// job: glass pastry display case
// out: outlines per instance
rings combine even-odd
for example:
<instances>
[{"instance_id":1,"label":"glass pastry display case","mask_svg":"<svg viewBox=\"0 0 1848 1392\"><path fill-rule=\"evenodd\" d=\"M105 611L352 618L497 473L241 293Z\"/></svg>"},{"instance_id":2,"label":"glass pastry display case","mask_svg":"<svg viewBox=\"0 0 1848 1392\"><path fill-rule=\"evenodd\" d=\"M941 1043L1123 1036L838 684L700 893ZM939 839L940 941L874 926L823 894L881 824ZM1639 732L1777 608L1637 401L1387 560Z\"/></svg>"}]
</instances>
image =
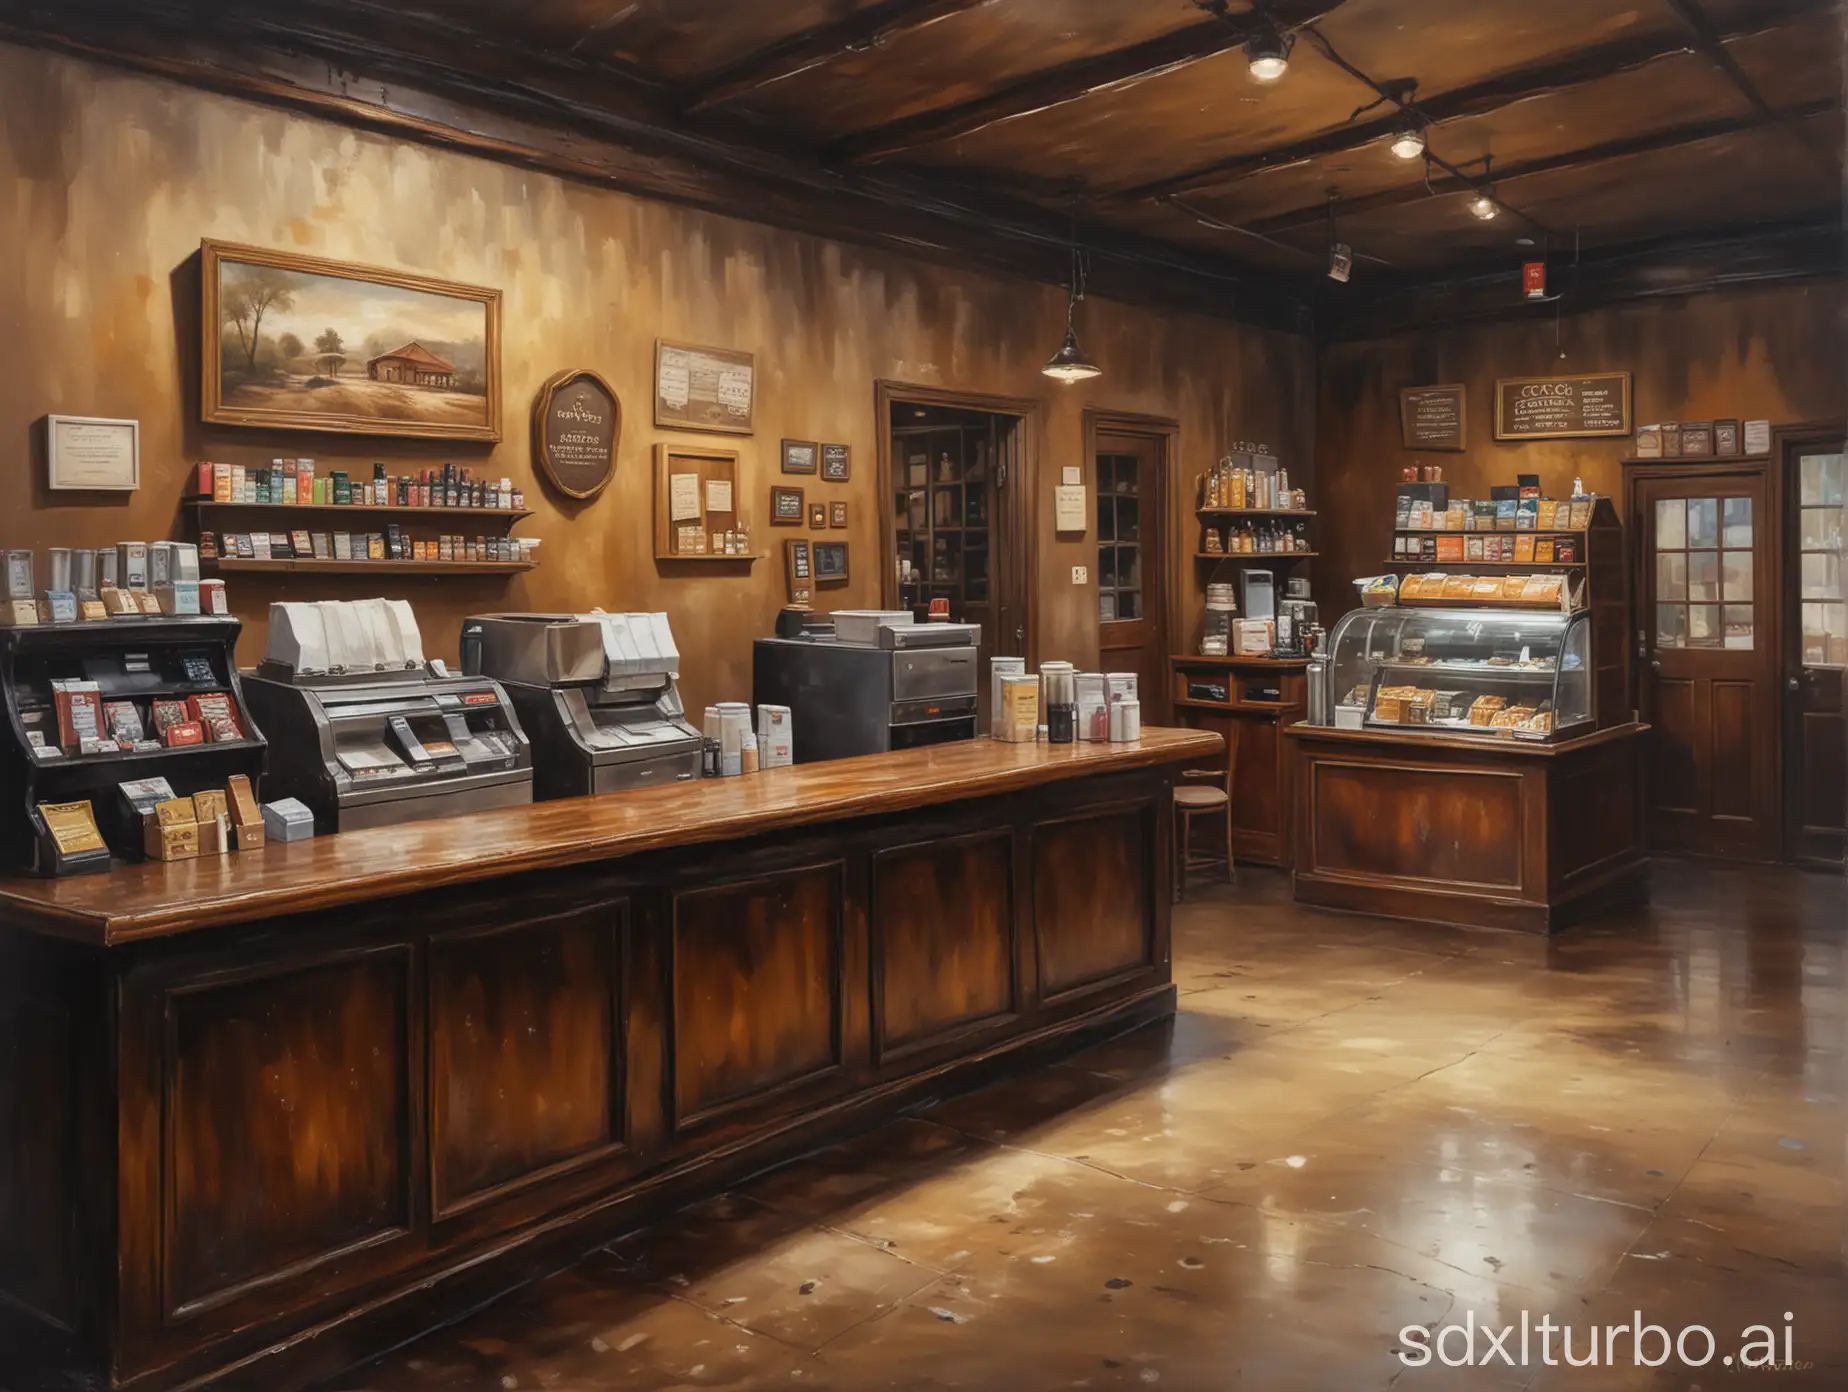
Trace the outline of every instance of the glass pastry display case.
<instances>
[{"instance_id":1,"label":"glass pastry display case","mask_svg":"<svg viewBox=\"0 0 1848 1392\"><path fill-rule=\"evenodd\" d=\"M1333 721L1337 727L1544 741L1589 731L1593 723L1589 614L1544 610L1388 606L1353 610L1338 623L1330 640L1328 675Z\"/></svg>"}]
</instances>

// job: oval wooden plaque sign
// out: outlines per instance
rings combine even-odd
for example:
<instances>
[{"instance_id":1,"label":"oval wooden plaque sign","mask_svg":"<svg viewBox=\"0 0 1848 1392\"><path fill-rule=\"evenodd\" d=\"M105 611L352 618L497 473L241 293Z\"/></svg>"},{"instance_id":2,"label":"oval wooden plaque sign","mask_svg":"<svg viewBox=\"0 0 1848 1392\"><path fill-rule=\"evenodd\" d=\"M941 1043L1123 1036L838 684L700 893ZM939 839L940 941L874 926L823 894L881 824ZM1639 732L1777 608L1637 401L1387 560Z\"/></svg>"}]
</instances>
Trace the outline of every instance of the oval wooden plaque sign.
<instances>
[{"instance_id":1,"label":"oval wooden plaque sign","mask_svg":"<svg viewBox=\"0 0 1848 1392\"><path fill-rule=\"evenodd\" d=\"M554 375L541 388L534 407L534 455L542 473L559 491L577 500L596 497L612 479L621 426L621 406L614 392L598 374L587 369L570 369Z\"/></svg>"}]
</instances>

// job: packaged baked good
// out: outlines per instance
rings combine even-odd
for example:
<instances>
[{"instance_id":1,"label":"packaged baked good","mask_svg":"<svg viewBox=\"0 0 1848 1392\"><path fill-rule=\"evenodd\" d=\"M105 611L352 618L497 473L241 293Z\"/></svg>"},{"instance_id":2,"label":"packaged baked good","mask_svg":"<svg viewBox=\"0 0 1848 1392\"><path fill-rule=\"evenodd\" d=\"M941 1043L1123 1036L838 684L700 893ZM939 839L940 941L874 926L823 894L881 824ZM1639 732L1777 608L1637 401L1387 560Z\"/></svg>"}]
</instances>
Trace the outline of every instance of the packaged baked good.
<instances>
[{"instance_id":1,"label":"packaged baked good","mask_svg":"<svg viewBox=\"0 0 1848 1392\"><path fill-rule=\"evenodd\" d=\"M1535 708L1524 706L1514 706L1497 711L1489 722L1493 728L1511 729L1525 726L1536 713Z\"/></svg>"},{"instance_id":2,"label":"packaged baked good","mask_svg":"<svg viewBox=\"0 0 1848 1392\"><path fill-rule=\"evenodd\" d=\"M1501 597L1502 584L1500 580L1492 577L1482 577L1473 579L1470 597L1480 601L1495 601Z\"/></svg>"},{"instance_id":3,"label":"packaged baked good","mask_svg":"<svg viewBox=\"0 0 1848 1392\"><path fill-rule=\"evenodd\" d=\"M1469 699L1466 693L1459 691L1440 690L1433 693L1433 699L1431 715L1434 721L1453 721L1467 718L1469 706Z\"/></svg>"},{"instance_id":4,"label":"packaged baked good","mask_svg":"<svg viewBox=\"0 0 1848 1392\"><path fill-rule=\"evenodd\" d=\"M1510 576L1502 580L1500 598L1507 601L1519 601L1522 597L1528 577L1520 576Z\"/></svg>"},{"instance_id":5,"label":"packaged baked good","mask_svg":"<svg viewBox=\"0 0 1848 1392\"><path fill-rule=\"evenodd\" d=\"M1528 723L1528 728L1538 732L1551 733L1555 728L1555 717L1554 712L1546 710L1536 711Z\"/></svg>"},{"instance_id":6,"label":"packaged baked good","mask_svg":"<svg viewBox=\"0 0 1848 1392\"><path fill-rule=\"evenodd\" d=\"M1526 578L1521 597L1523 602L1532 604L1541 603L1555 604L1559 601L1562 583L1561 577L1550 575L1534 575Z\"/></svg>"},{"instance_id":7,"label":"packaged baked good","mask_svg":"<svg viewBox=\"0 0 1848 1392\"><path fill-rule=\"evenodd\" d=\"M1420 689L1415 691L1406 703L1406 723L1418 725L1427 725L1431 722L1434 703L1434 693L1428 690Z\"/></svg>"},{"instance_id":8,"label":"packaged baked good","mask_svg":"<svg viewBox=\"0 0 1848 1392\"><path fill-rule=\"evenodd\" d=\"M1473 580L1471 576L1445 576L1441 591L1442 599L1464 599L1470 597L1473 590Z\"/></svg>"},{"instance_id":9,"label":"packaged baked good","mask_svg":"<svg viewBox=\"0 0 1848 1392\"><path fill-rule=\"evenodd\" d=\"M1469 711L1469 720L1472 725L1485 727L1490 725L1497 714L1502 710L1506 703L1506 698L1498 695L1484 695L1477 698L1471 705Z\"/></svg>"}]
</instances>

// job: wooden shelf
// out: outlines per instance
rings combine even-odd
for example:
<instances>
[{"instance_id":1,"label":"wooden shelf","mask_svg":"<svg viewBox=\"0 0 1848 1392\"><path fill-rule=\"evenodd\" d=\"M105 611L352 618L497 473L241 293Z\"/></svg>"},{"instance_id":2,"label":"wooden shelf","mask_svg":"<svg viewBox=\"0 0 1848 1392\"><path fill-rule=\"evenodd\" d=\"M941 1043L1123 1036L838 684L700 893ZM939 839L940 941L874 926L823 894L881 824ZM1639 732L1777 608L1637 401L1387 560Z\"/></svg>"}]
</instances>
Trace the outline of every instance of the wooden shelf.
<instances>
[{"instance_id":1,"label":"wooden shelf","mask_svg":"<svg viewBox=\"0 0 1848 1392\"><path fill-rule=\"evenodd\" d=\"M678 562L754 562L765 558L765 553L731 554L705 552L707 553L679 553L657 554L655 559L659 561Z\"/></svg>"},{"instance_id":2,"label":"wooden shelf","mask_svg":"<svg viewBox=\"0 0 1848 1392\"><path fill-rule=\"evenodd\" d=\"M464 507L421 507L373 504L296 504L224 502L194 498L186 500L188 506L200 512L258 512L280 516L314 513L349 513L367 516L462 517L516 521L532 516L532 510Z\"/></svg>"},{"instance_id":3,"label":"wooden shelf","mask_svg":"<svg viewBox=\"0 0 1848 1392\"><path fill-rule=\"evenodd\" d=\"M1586 564L1584 560L1562 561L1505 561L1459 560L1442 561L1403 559L1388 559L1385 564L1395 566L1407 566L1433 570L1457 568L1522 570L1562 568L1583 568Z\"/></svg>"},{"instance_id":4,"label":"wooden shelf","mask_svg":"<svg viewBox=\"0 0 1848 1392\"><path fill-rule=\"evenodd\" d=\"M1172 655L1169 660L1175 668L1194 667L1208 667L1234 669L1244 667L1278 670L1306 670L1309 658L1277 658L1265 656L1229 656L1225 657Z\"/></svg>"},{"instance_id":5,"label":"wooden shelf","mask_svg":"<svg viewBox=\"0 0 1848 1392\"><path fill-rule=\"evenodd\" d=\"M1271 517L1310 518L1316 516L1315 510L1230 508L1196 508L1197 515L1201 517L1251 517L1256 518Z\"/></svg>"},{"instance_id":6,"label":"wooden shelf","mask_svg":"<svg viewBox=\"0 0 1848 1392\"><path fill-rule=\"evenodd\" d=\"M1244 563L1260 563L1278 561L1290 561L1315 558L1319 553L1312 551L1273 551L1269 552L1196 552L1195 560L1220 562L1229 561Z\"/></svg>"},{"instance_id":7,"label":"wooden shelf","mask_svg":"<svg viewBox=\"0 0 1848 1392\"><path fill-rule=\"evenodd\" d=\"M323 574L416 574L436 576L473 574L492 575L517 573L535 569L536 561L445 561L318 559L262 559L220 558L201 562L202 566L229 572L309 572Z\"/></svg>"},{"instance_id":8,"label":"wooden shelf","mask_svg":"<svg viewBox=\"0 0 1848 1392\"><path fill-rule=\"evenodd\" d=\"M1425 528L1394 527L1394 535L1430 535L1516 535L1584 537L1588 533L1583 529L1537 528L1497 528L1481 529Z\"/></svg>"}]
</instances>

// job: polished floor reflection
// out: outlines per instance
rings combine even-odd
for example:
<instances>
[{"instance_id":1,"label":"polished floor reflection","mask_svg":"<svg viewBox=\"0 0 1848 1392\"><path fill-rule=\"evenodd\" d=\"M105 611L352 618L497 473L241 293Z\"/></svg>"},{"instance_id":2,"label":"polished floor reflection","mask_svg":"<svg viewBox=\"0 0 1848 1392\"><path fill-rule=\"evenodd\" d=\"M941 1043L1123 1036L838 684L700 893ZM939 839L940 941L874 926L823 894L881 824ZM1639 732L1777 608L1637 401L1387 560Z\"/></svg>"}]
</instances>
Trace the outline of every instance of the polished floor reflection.
<instances>
[{"instance_id":1,"label":"polished floor reflection","mask_svg":"<svg viewBox=\"0 0 1848 1392\"><path fill-rule=\"evenodd\" d=\"M1838 877L1659 863L1652 906L1548 942L1296 910L1284 877L1246 871L1238 891L1214 887L1175 911L1178 1016L1026 1078L954 1100L760 1178L629 1239L334 1386L392 1392L554 1389L974 1388L1369 1389L1848 1388L1848 1280L1844 1276L1844 959L1848 898ZM1404 1365L1400 1331L1454 1326L1474 1332L1477 1366ZM1701 1359L1704 1324L1716 1342L1706 1367L1636 1365L1635 1312ZM1576 1361L1598 1325L1598 1366L1565 1367L1561 1334L1545 1336L1555 1367L1542 1363L1541 1320L1571 1328ZM1743 1370L1787 1349L1794 1368ZM1452 1361L1465 1357L1461 1331L1443 1345Z\"/></svg>"}]
</instances>

